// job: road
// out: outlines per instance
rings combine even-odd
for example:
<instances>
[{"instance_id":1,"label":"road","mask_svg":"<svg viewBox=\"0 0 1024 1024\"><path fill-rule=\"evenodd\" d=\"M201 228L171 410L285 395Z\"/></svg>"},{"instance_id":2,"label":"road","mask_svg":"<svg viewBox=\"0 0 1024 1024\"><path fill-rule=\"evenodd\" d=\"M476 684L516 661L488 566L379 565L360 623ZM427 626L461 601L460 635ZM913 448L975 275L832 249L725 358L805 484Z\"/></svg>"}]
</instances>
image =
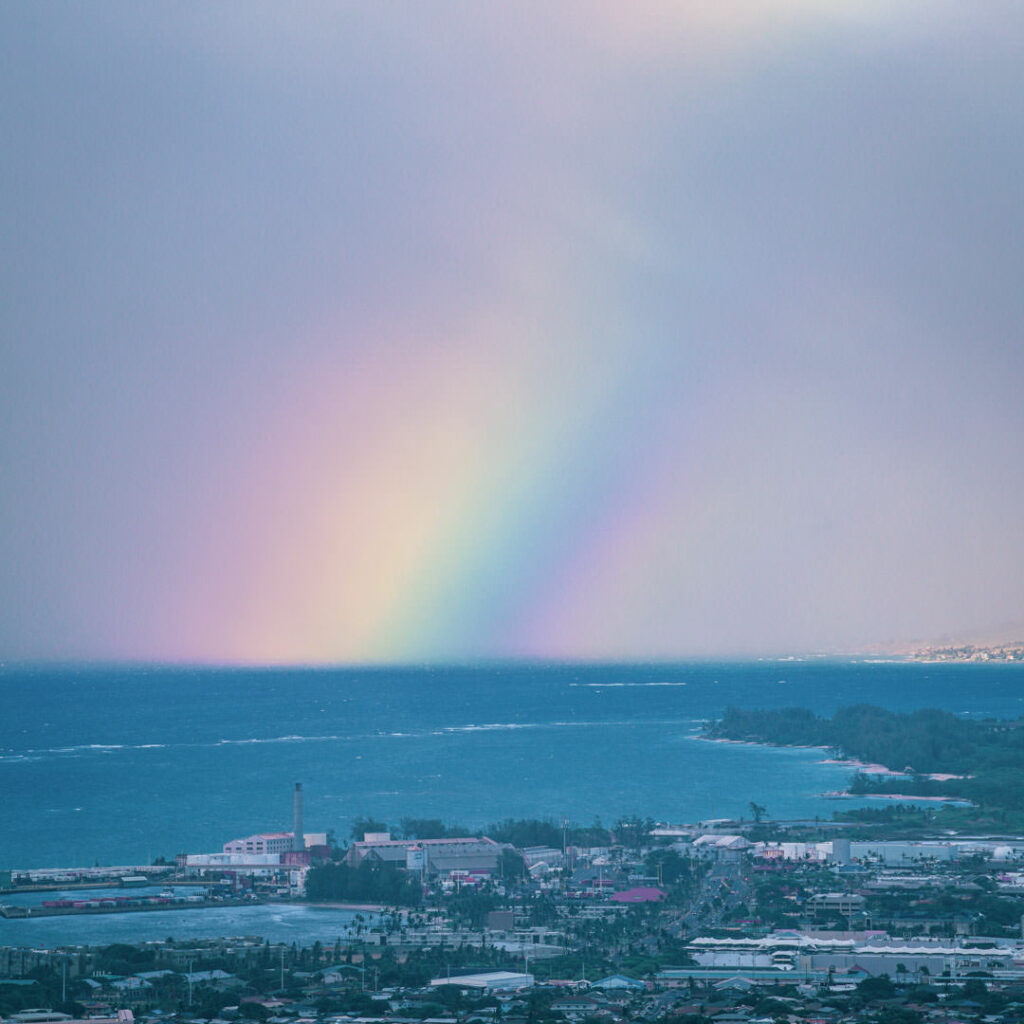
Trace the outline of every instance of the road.
<instances>
[{"instance_id":1,"label":"road","mask_svg":"<svg viewBox=\"0 0 1024 1024\"><path fill-rule=\"evenodd\" d=\"M720 927L737 906L749 900L752 891L749 879L749 865L744 861L721 861L714 863L703 879L700 887L689 907L675 923L669 926L670 933L683 940L691 938L707 930Z\"/></svg>"}]
</instances>

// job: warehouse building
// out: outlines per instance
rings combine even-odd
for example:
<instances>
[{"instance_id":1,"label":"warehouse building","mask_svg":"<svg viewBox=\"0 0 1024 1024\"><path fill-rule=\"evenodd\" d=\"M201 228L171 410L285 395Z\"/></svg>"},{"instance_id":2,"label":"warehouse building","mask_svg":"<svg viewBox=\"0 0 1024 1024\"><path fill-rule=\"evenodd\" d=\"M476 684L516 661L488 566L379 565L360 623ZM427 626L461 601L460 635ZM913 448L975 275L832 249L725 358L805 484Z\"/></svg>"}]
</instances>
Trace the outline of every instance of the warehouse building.
<instances>
[{"instance_id":1,"label":"warehouse building","mask_svg":"<svg viewBox=\"0 0 1024 1024\"><path fill-rule=\"evenodd\" d=\"M503 846L488 838L465 837L422 840L393 840L388 833L368 834L366 839L351 844L346 859L350 866L356 867L365 862L389 863L403 869L432 875L449 873L455 871L489 874L497 873Z\"/></svg>"}]
</instances>

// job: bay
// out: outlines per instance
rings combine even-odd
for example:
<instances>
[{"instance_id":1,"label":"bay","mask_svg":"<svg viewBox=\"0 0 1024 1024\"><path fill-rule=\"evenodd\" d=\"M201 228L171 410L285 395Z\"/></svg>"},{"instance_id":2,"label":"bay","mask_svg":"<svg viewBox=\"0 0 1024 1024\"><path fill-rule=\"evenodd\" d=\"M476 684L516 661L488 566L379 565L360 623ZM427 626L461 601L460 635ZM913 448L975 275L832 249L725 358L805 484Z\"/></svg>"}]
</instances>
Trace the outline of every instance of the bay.
<instances>
[{"instance_id":1,"label":"bay","mask_svg":"<svg viewBox=\"0 0 1024 1024\"><path fill-rule=\"evenodd\" d=\"M396 825L402 817L438 818L476 828L506 817L564 817L584 824L634 813L670 822L745 815L754 800L777 818L829 816L838 805L821 794L844 787L850 769L825 763L821 750L776 749L696 741L701 724L731 704L747 708L804 705L823 715L857 702L899 710L933 706L970 716L1016 718L1024 711L1024 666L810 661L617 665L519 664L437 667L306 669L232 669L116 666L0 668L0 868L147 863L158 855L219 850L225 841L257 831L290 828L292 785L302 780L306 796L306 829L347 835L357 815L371 814Z\"/></svg>"}]
</instances>

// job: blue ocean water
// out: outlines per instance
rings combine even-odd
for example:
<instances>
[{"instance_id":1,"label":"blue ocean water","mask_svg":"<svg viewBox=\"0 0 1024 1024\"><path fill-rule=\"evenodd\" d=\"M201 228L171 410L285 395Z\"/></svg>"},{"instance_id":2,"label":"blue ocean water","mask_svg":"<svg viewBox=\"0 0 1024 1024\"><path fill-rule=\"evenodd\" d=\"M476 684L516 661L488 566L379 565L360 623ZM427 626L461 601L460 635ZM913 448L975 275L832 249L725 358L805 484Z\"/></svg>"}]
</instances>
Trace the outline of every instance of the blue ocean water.
<instances>
[{"instance_id":1,"label":"blue ocean water","mask_svg":"<svg viewBox=\"0 0 1024 1024\"><path fill-rule=\"evenodd\" d=\"M971 716L1016 718L1024 712L1024 667L1017 665L939 665L808 661L662 665L501 665L488 667L273 670L150 668L1 668L0 673L0 868L139 863L176 853L218 850L226 840L257 831L290 827L292 785L302 780L306 796L306 829L347 835L355 817L368 813L396 824L401 817L436 817L476 828L508 816L548 816L586 823L632 813L673 821L742 815L754 800L776 817L829 816L838 805L821 794L844 787L850 770L825 763L817 750L783 750L696 741L699 724L732 704L743 707L808 706L821 714L861 701L900 710L935 706Z\"/></svg>"}]
</instances>

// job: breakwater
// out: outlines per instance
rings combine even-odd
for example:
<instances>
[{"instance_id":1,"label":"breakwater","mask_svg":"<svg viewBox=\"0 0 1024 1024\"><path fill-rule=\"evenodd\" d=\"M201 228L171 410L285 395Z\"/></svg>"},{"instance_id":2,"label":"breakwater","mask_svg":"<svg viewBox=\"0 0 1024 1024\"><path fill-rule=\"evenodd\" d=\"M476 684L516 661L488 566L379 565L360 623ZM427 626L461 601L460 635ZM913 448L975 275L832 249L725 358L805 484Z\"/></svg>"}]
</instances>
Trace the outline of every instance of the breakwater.
<instances>
[{"instance_id":1,"label":"breakwater","mask_svg":"<svg viewBox=\"0 0 1024 1024\"><path fill-rule=\"evenodd\" d=\"M140 912L196 910L254 905L265 901L259 898L233 899L221 899L196 900L152 899L125 902L105 901L61 901L50 904L45 901L42 905L28 906L0 905L0 918L16 919L97 914L118 914Z\"/></svg>"}]
</instances>

